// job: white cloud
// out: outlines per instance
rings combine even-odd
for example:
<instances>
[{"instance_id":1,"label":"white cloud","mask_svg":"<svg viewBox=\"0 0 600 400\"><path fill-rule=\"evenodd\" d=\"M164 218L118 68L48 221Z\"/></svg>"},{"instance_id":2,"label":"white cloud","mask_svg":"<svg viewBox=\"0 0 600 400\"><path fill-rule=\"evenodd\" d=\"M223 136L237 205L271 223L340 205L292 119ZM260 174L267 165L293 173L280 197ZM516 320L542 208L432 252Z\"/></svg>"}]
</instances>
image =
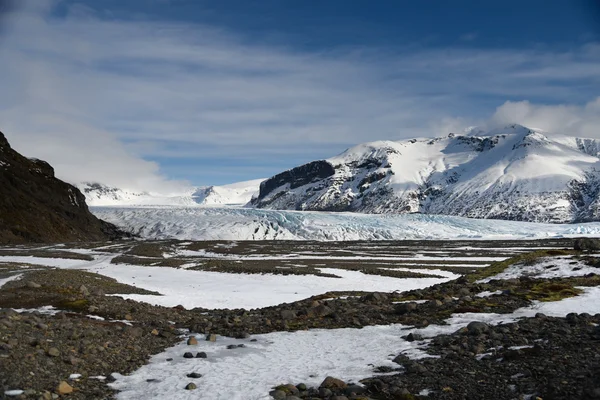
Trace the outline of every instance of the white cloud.
<instances>
[{"instance_id":1,"label":"white cloud","mask_svg":"<svg viewBox=\"0 0 600 400\"><path fill-rule=\"evenodd\" d=\"M490 121L491 124L500 125L511 123L518 123L533 128L537 128L551 132L565 134L571 136L594 138L600 138L600 96L594 100L582 106L574 105L547 105L533 104L528 101L522 101L514 102L508 101L496 109Z\"/></svg>"},{"instance_id":2,"label":"white cloud","mask_svg":"<svg viewBox=\"0 0 600 400\"><path fill-rule=\"evenodd\" d=\"M354 49L308 52L256 43L218 27L154 20L116 20L90 8L71 7L66 17L52 17L53 0L27 0L24 8L11 15L0 48L0 68L3 92L0 102L1 128L14 146L27 155L45 158L55 166L58 175L69 181L94 180L131 189L176 190L181 185L163 177L158 164L143 159L164 159L163 168L176 158L222 158L230 171L247 168L250 160L273 165L273 174L293 159L312 159L330 156L353 144L364 141L434 135L482 121L498 105L509 99L571 103L566 112L581 117L569 125L583 131L594 130L593 111L580 111L591 106L577 106L598 95L590 84L600 79L598 46L593 44L569 51L496 49ZM495 120L511 114L524 120L544 120L539 107L526 103L507 103L498 110ZM222 177L222 170L206 168L203 184L213 175ZM553 119L555 126L564 126L564 119Z\"/></svg>"}]
</instances>

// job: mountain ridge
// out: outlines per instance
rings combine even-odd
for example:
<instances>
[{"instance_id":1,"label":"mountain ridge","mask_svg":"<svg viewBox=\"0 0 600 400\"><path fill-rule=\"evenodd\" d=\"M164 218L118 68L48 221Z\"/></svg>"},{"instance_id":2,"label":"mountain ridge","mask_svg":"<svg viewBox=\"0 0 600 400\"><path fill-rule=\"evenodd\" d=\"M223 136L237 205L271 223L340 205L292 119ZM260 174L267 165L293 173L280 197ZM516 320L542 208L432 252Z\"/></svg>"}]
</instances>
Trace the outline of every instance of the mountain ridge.
<instances>
[{"instance_id":1,"label":"mountain ridge","mask_svg":"<svg viewBox=\"0 0 600 400\"><path fill-rule=\"evenodd\" d=\"M25 157L13 149L4 135L0 131L0 213L0 243L56 242L108 240L125 235L113 225L97 218L89 212L83 194L75 187L56 178L53 167L46 162L38 159Z\"/></svg>"},{"instance_id":2,"label":"mountain ridge","mask_svg":"<svg viewBox=\"0 0 600 400\"><path fill-rule=\"evenodd\" d=\"M600 140L572 138L514 124L486 132L472 128L463 134L452 133L445 137L364 143L350 148L335 157L311 162L276 175L263 182L258 196L251 201L250 205L258 208L318 211L348 211L368 213L423 213L470 217L557 223L595 221L600 219L598 195L600 191Z\"/></svg>"},{"instance_id":3,"label":"mountain ridge","mask_svg":"<svg viewBox=\"0 0 600 400\"><path fill-rule=\"evenodd\" d=\"M190 187L186 192L175 194L164 194L145 191L132 191L114 187L95 182L84 182L77 185L85 196L89 204L93 206L182 206L186 207L199 206L241 206L247 204L253 196L258 194L259 186L264 179L257 179L224 185L216 185L196 187Z\"/></svg>"}]
</instances>

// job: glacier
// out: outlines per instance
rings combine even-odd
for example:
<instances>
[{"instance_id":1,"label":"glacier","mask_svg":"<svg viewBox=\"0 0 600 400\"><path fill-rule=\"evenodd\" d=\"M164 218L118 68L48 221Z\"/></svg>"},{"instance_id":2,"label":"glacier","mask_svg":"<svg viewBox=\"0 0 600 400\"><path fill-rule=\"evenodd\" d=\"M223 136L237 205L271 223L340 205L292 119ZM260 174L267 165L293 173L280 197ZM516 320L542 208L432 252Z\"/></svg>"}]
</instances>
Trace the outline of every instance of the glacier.
<instances>
[{"instance_id":1,"label":"glacier","mask_svg":"<svg viewBox=\"0 0 600 400\"><path fill-rule=\"evenodd\" d=\"M440 215L412 214L365 214L350 212L313 212L224 207L90 207L91 211L98 217L145 238L157 239L204 240L309 240L332 241L373 240L448 239L535 239L586 236L600 236L600 222L569 224L540 223L469 218Z\"/></svg>"}]
</instances>

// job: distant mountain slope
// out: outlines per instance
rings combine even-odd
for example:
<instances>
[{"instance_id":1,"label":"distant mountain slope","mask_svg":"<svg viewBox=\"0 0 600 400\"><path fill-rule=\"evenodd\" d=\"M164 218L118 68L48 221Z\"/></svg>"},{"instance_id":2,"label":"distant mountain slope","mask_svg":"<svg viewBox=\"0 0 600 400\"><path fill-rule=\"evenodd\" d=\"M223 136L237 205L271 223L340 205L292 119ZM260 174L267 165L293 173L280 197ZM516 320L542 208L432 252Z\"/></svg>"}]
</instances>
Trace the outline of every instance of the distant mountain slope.
<instances>
[{"instance_id":1,"label":"distant mountain slope","mask_svg":"<svg viewBox=\"0 0 600 400\"><path fill-rule=\"evenodd\" d=\"M262 183L259 194L250 204L258 208L327 211L353 211L369 213L427 213L482 218L547 222L599 221L600 216L598 195L600 191L600 141L555 135L517 125L486 132L472 130L462 135L451 134L444 138L373 142L356 146L333 158L309 163L278 174Z\"/></svg>"},{"instance_id":2,"label":"distant mountain slope","mask_svg":"<svg viewBox=\"0 0 600 400\"><path fill-rule=\"evenodd\" d=\"M78 186L86 197L88 204L95 206L213 206L236 205L246 205L254 195L258 195L259 187L263 179L258 179L219 186L210 186L191 188L185 193L174 195L129 191L96 183L83 183Z\"/></svg>"},{"instance_id":3,"label":"distant mountain slope","mask_svg":"<svg viewBox=\"0 0 600 400\"><path fill-rule=\"evenodd\" d=\"M199 188L196 191L193 196L196 203L207 206L212 205L244 205L251 201L253 196L257 196L259 191L260 185L264 179L257 179L255 180L246 181L220 186L211 186Z\"/></svg>"},{"instance_id":4,"label":"distant mountain slope","mask_svg":"<svg viewBox=\"0 0 600 400\"><path fill-rule=\"evenodd\" d=\"M0 132L0 243L53 242L60 242L86 240L104 240L118 236L120 233L115 226L98 219L90 213L85 202L85 198L78 189L54 177L54 169L47 163L40 160L26 158L11 148L4 135Z\"/></svg>"}]
</instances>

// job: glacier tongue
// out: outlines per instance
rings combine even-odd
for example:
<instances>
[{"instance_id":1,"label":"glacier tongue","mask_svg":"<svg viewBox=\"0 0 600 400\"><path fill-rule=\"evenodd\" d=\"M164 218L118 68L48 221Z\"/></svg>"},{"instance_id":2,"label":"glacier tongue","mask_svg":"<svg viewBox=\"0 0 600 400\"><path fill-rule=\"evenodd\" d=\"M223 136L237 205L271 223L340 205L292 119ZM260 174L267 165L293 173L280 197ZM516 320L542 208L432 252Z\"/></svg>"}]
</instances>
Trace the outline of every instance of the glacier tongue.
<instances>
[{"instance_id":1,"label":"glacier tongue","mask_svg":"<svg viewBox=\"0 0 600 400\"><path fill-rule=\"evenodd\" d=\"M382 215L350 213L308 212L265 210L242 208L158 207L130 208L92 207L91 211L98 217L147 238L157 239L206 240L315 240L338 241L363 240L440 239L524 239L581 236L600 236L600 223L552 224L473 219L449 216L414 214L386 214Z\"/></svg>"}]
</instances>

